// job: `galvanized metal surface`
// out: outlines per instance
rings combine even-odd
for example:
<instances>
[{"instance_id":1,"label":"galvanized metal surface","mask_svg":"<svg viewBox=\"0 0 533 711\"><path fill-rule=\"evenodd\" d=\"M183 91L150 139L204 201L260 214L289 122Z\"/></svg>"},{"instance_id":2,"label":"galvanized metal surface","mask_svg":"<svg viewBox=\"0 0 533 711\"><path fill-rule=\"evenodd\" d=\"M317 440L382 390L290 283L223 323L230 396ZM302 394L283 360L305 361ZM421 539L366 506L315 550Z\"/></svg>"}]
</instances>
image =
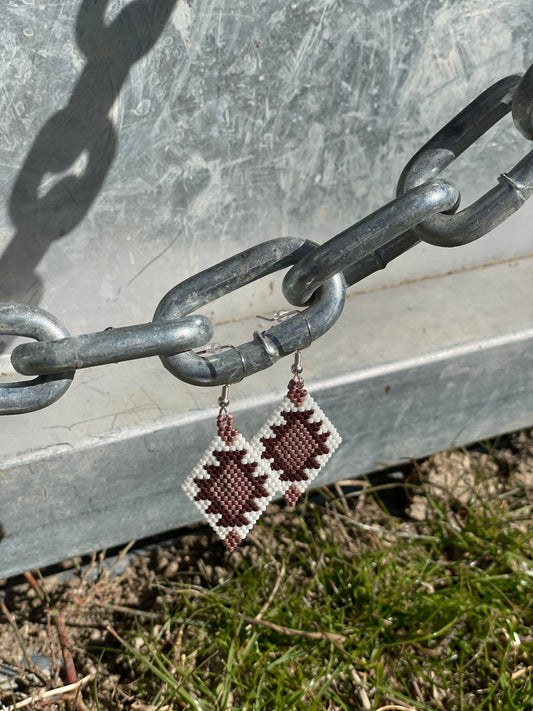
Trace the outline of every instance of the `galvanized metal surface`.
<instances>
[{"instance_id":1,"label":"galvanized metal surface","mask_svg":"<svg viewBox=\"0 0 533 711\"><path fill-rule=\"evenodd\" d=\"M7 415L20 414L33 411L50 405L57 401L67 390L71 384L74 375L72 371L62 373L58 375L43 375L28 382L20 381L13 383L0 383L0 415ZM68 331L52 316L40 308L25 305L9 303L0 303L0 335L8 335L15 334L41 340L64 338L69 336Z\"/></svg>"},{"instance_id":2,"label":"galvanized metal surface","mask_svg":"<svg viewBox=\"0 0 533 711\"><path fill-rule=\"evenodd\" d=\"M533 409L533 258L349 297L342 321L333 326L330 338L324 338L303 352L307 388L327 413L333 417L344 441L316 484L357 475L441 449L500 433L503 420L511 430L531 424ZM215 432L218 389L191 388L169 376L155 359L79 372L69 393L49 410L4 420L3 439L7 451L18 451L0 470L0 485L10 507L2 506L0 521L5 538L0 542L0 574L5 576L74 554L175 528L197 518L180 486ZM257 431L282 396L290 376L290 358L232 388L232 411L239 430L249 437ZM216 336L223 342L229 332L242 336L254 327L254 320L220 327ZM15 423L34 431L26 451L20 451L20 429ZM95 394L90 400L84 394L88 389Z\"/></svg>"},{"instance_id":3,"label":"galvanized metal surface","mask_svg":"<svg viewBox=\"0 0 533 711\"><path fill-rule=\"evenodd\" d=\"M513 98L513 119L517 127L526 138L533 141L533 107L531 98L533 89L533 67L530 67L524 75L519 85L518 90Z\"/></svg>"},{"instance_id":4,"label":"galvanized metal surface","mask_svg":"<svg viewBox=\"0 0 533 711\"><path fill-rule=\"evenodd\" d=\"M12 354L11 361L17 372L24 374L53 374L69 368L81 368L158 355L172 374L188 383L199 385L230 384L271 366L280 357L308 345L326 332L341 315L345 299L344 274L357 275L385 266L388 260L413 246L409 232L424 241L441 246L462 246L487 234L521 207L533 192L533 150L510 171L499 176L500 186L490 191L472 205L455 215L460 203L460 191L453 183L432 179L516 105L519 114L512 119L524 129L524 106L529 102L533 110L533 95L527 95L528 72L523 79L515 76L504 78L487 89L429 140L408 164L399 180L397 197L362 220L320 246L307 240L286 238L265 241L216 264L177 285L162 298L156 310L153 324L142 324L40 344L20 345ZM283 281L283 293L292 305L308 305L304 312L295 311L299 319L273 318L280 325L254 334L254 342L230 347L240 362L238 368L219 351L208 349L209 355L182 352L206 343L213 331L211 323L200 315L180 322L176 319L289 265L294 265ZM0 302L0 307L8 317L0 322L0 328L11 335L25 336L37 313L42 321L47 312L27 306ZM36 385L20 383L15 387L0 383L0 414L17 414L12 404L18 392L21 404L20 413L39 409L44 405L35 397ZM18 308L19 330L13 330L12 312ZM35 401L30 409L26 389ZM172 321L165 329L158 320ZM28 324L23 322L23 313L28 313ZM45 393L46 402L56 401Z\"/></svg>"},{"instance_id":5,"label":"galvanized metal surface","mask_svg":"<svg viewBox=\"0 0 533 711\"><path fill-rule=\"evenodd\" d=\"M77 333L149 320L162 294L198 271L256 243L288 233L322 242L392 198L402 166L436 129L496 78L524 70L533 56L533 8L529 0L417 0L286 3L263 0L134 1L78 0L32 5L8 0L3 10L0 74L2 81L0 139L0 299L39 303ZM325 473L333 478L374 468L376 461L393 461L531 423L531 260L463 273L463 269L532 253L533 206L528 205L485 239L454 251L421 244L359 286L368 292L349 299L345 318L305 354L306 382L342 431L346 443ZM192 513L179 498L179 484L213 433L214 399L211 390L180 385L154 360L80 372L66 396L49 410L3 420L1 434L0 576L74 553L182 524ZM530 148L506 118L444 173L460 184L464 205L474 200ZM203 310L218 323L231 320L216 337L222 342L240 343L257 326L244 318L280 308L280 277L272 276ZM246 380L240 410L246 435L259 427L290 376L283 360L267 372ZM370 290L451 271L456 275L377 292Z\"/></svg>"},{"instance_id":6,"label":"galvanized metal surface","mask_svg":"<svg viewBox=\"0 0 533 711\"><path fill-rule=\"evenodd\" d=\"M152 12L144 2L68 0L34 6L9 0L3 8L1 81L0 180L4 197L0 210L0 299L39 303L78 333L147 320L162 293L197 271L259 241L288 234L324 241L393 197L396 180L407 160L441 125L496 78L524 70L533 56L532 7L529 0L427 0L283 3L272 0L199 0L190 5L184 0L159 0ZM387 283L530 252L529 234L520 230L509 246L496 236L457 255L421 248L375 283ZM492 130L483 146L458 166L465 203L528 150L510 121ZM267 283L258 286L256 302L278 308ZM249 315L249 304L234 299L234 315ZM112 32L103 32L100 22L114 22Z\"/></svg>"},{"instance_id":7,"label":"galvanized metal surface","mask_svg":"<svg viewBox=\"0 0 533 711\"><path fill-rule=\"evenodd\" d=\"M398 189L400 195L437 176L453 161L466 150L509 111L518 86L522 95L526 90L519 77L510 76L497 82L431 138L409 162L400 178ZM473 203L455 214L439 214L429 217L424 223L413 228L413 233L422 240L441 247L453 247L477 240L518 210L533 193L533 150L531 150L516 165L500 175L497 186L488 191Z\"/></svg>"}]
</instances>

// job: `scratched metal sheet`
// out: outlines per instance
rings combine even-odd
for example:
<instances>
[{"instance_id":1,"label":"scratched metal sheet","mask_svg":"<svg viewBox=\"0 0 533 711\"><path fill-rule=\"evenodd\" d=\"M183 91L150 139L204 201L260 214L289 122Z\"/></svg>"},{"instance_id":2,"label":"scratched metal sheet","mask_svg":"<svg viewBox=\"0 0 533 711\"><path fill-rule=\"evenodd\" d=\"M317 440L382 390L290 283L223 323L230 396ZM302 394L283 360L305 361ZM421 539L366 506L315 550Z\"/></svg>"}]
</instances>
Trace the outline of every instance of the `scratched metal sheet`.
<instances>
[{"instance_id":1,"label":"scratched metal sheet","mask_svg":"<svg viewBox=\"0 0 533 711\"><path fill-rule=\"evenodd\" d=\"M413 152L462 106L498 78L524 69L533 57L533 9L530 0L403 0L279 2L272 0L160 0L156 1L64 0L60 2L8 0L4 3L0 48L0 182L3 199L0 208L0 298L43 304L76 332L150 317L163 291L203 267L258 241L286 234L303 235L322 241L392 197L401 168ZM383 276L388 282L531 252L531 244L523 220L511 246L495 236L459 251L420 247ZM483 149L462 159L460 185L467 200L524 153L525 143L508 122L489 136ZM267 284L256 287L257 301L273 302ZM253 310L236 296L231 309L244 316Z\"/></svg>"},{"instance_id":2,"label":"scratched metal sheet","mask_svg":"<svg viewBox=\"0 0 533 711\"><path fill-rule=\"evenodd\" d=\"M198 270L262 240L289 234L323 241L392 198L403 164L430 136L482 90L501 77L524 70L533 59L533 7L530 0L378 0L279 2L272 0L61 0L4 0L0 38L0 299L37 304L51 311L74 333L149 320L163 292ZM422 244L362 285L336 330L312 348L310 376L318 383L333 420L345 422L347 445L339 460L344 466L362 446L366 453L352 472L362 473L374 462L424 454L436 448L532 423L531 395L525 382L530 366L525 345L532 322L531 269L533 204L527 205L491 235L463 248L445 250ZM133 501L139 535L189 521L179 492L168 497L170 476L183 479L209 431L214 393L176 383L154 360L79 373L69 394L46 412L2 419L0 465L3 498L0 510L0 576L133 536L126 512ZM506 118L449 170L467 203L488 188L530 148ZM268 279L203 310L219 322L231 322L222 333L229 343L249 338L250 315L283 307L277 280ZM396 401L365 401L365 415L355 415L339 387L359 400L373 383L372 364L396 362L388 375L404 394ZM259 422L262 404L274 402L271 372L244 384L239 407L249 422ZM476 409L475 387L485 376L495 392L457 441L455 395L464 419ZM436 381L432 355L458 342L467 351L448 355L447 376ZM384 430L366 430L363 443L354 426L383 417L396 435L384 444ZM471 288L465 287L463 269L518 258L500 271L478 270ZM415 382L421 405L411 417L402 410L409 383ZM477 306L470 319L456 320L462 297ZM482 350L479 379L469 343L490 344ZM0 372L7 369L10 344L0 342ZM421 294L425 278L456 272L456 282L439 277ZM393 303L404 287L414 300L411 307ZM142 511L143 489L154 492L154 506ZM489 274L500 278L505 297L487 284ZM518 382L504 366L507 355L523 378ZM439 312L439 300L451 300L444 318ZM445 399L434 413L431 403L440 393ZM163 504L177 516L153 513ZM282 386L286 379L278 364L276 372ZM329 476L345 475L340 465Z\"/></svg>"}]
</instances>

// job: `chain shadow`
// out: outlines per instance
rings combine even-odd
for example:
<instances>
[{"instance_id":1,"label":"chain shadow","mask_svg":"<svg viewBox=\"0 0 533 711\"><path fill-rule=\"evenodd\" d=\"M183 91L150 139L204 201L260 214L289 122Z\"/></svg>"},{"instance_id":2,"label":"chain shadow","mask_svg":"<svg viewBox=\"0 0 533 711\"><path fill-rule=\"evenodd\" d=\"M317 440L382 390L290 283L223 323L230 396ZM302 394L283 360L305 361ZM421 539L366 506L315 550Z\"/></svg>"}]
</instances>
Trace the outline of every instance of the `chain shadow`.
<instances>
[{"instance_id":1,"label":"chain shadow","mask_svg":"<svg viewBox=\"0 0 533 711\"><path fill-rule=\"evenodd\" d=\"M0 301L19 301L34 305L41 301L43 285L35 270L52 243L70 233L83 219L101 189L116 152L117 136L108 114L128 75L130 68L152 48L165 26L177 0L132 0L108 26L103 22L109 0L82 0L76 23L76 40L87 62L72 92L69 102L47 121L37 136L16 179L9 201L9 211L17 231L0 258ZM41 192L52 175L59 178L45 194ZM70 174L60 176L70 169Z\"/></svg>"}]
</instances>

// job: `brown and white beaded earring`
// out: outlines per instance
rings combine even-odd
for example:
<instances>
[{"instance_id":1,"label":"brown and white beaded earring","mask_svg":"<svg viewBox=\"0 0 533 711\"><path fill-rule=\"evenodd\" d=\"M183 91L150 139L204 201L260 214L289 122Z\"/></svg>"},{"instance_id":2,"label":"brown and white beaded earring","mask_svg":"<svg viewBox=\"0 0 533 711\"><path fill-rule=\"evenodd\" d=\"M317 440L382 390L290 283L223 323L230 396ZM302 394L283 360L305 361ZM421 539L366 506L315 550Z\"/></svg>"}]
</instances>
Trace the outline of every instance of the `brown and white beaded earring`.
<instances>
[{"instance_id":1,"label":"brown and white beaded earring","mask_svg":"<svg viewBox=\"0 0 533 711\"><path fill-rule=\"evenodd\" d=\"M310 485L341 443L341 437L332 423L304 387L302 375L301 352L297 349L291 370L293 375L288 385L288 391L280 404L252 440L251 445L259 454L261 460L268 463L277 480L277 492L282 494L289 505L294 506L299 498ZM306 318L302 313L298 312L306 321L311 343L311 330Z\"/></svg>"},{"instance_id":2,"label":"brown and white beaded earring","mask_svg":"<svg viewBox=\"0 0 533 711\"><path fill-rule=\"evenodd\" d=\"M228 551L233 551L246 537L277 491L277 478L266 462L262 459L256 448L243 437L234 426L233 417L228 410L229 402L229 385L224 385L218 403L220 408L217 420L217 434L209 447L182 485L184 491L224 543ZM243 379L245 375L245 363L239 350L232 346L239 352L243 366Z\"/></svg>"}]
</instances>

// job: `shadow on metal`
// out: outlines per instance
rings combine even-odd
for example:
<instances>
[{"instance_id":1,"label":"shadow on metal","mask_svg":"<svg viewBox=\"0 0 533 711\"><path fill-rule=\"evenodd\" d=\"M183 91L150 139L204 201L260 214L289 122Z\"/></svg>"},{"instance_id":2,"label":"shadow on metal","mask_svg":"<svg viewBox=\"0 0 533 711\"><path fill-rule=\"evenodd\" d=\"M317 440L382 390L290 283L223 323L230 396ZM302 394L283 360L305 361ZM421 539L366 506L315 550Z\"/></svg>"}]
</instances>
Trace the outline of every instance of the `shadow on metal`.
<instances>
[{"instance_id":1,"label":"shadow on metal","mask_svg":"<svg viewBox=\"0 0 533 711\"><path fill-rule=\"evenodd\" d=\"M74 87L68 104L49 119L38 134L26 158L14 185L9 204L10 214L17 230L0 259L0 301L20 301L34 306L40 302L43 289L41 281L35 269L52 243L68 234L82 221L101 189L116 152L117 136L109 113L133 65L151 50L164 28L177 0L134 0L123 9L113 22L107 25L103 21L110 0L83 0L76 22L76 41L88 60ZM49 182L50 176L58 178L43 195L43 181Z\"/></svg>"}]
</instances>

